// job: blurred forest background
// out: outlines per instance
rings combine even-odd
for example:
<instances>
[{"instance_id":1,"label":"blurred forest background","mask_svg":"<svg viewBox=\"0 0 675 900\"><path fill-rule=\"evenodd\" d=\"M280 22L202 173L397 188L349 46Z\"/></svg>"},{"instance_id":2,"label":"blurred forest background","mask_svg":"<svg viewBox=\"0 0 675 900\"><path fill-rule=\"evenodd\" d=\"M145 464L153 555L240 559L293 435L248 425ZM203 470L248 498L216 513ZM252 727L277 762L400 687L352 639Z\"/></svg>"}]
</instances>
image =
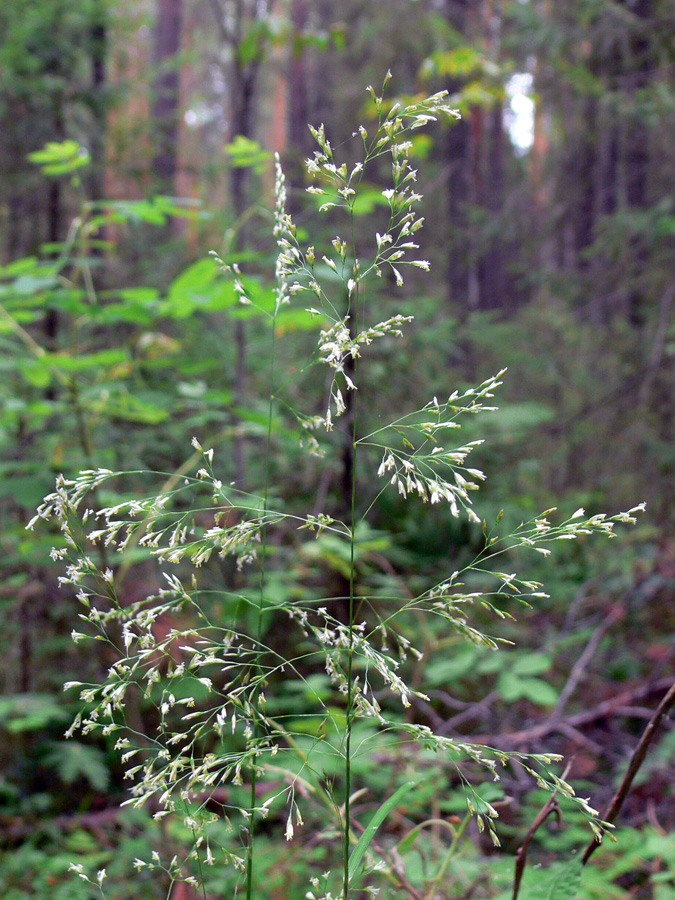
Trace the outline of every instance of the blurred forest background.
<instances>
[{"instance_id":1,"label":"blurred forest background","mask_svg":"<svg viewBox=\"0 0 675 900\"><path fill-rule=\"evenodd\" d=\"M415 137L425 224L420 241L432 275L406 281L407 306L416 319L405 341L378 363L382 408L425 402L509 368L496 412L485 420L481 465L490 475L478 513L515 522L547 507L617 511L647 500L647 517L619 542L568 546L540 571L552 598L521 619L518 654L496 668L464 653L435 669L437 695L419 720L506 745L576 754L572 775L598 806L606 801L673 669L675 445L675 6L668 0L41 0L0 6L0 606L4 639L0 668L0 894L4 899L93 897L65 873L73 858L107 864L115 878L110 897L140 897L165 896L122 864L156 842L178 841L136 812L118 811L124 788L112 744L62 737L78 703L63 697L62 682L105 665L70 642L78 604L59 584L50 534L25 532L25 524L57 475L93 466L176 472L188 457L193 433L218 448L225 478L255 482L258 462L247 443L261 433L267 359L257 351L261 324L207 257L209 249L257 274L262 303L274 275L272 151L279 151L289 184L289 204L300 229L317 210L305 188L304 160L315 147L306 124L323 124L335 146L368 120L365 87L393 71L389 95L409 98L447 88L463 119ZM617 861L600 864L597 897L675 898L675 734L665 731L624 814L624 844ZM360 563L365 575L436 569L471 548L472 532L441 512L421 525L412 509L391 500ZM274 458L276 483L311 506L318 502L289 438ZM291 847L270 884L269 897L301 897L303 851ZM297 564L297 579L339 579L343 562L328 543ZM520 803L504 818L516 848L539 802L521 786ZM341 507L339 469L320 483L321 501ZM141 563L125 580L129 596L145 591L153 574ZM289 340L302 340L310 318L300 311L284 325ZM376 218L381 189L375 182L359 213ZM483 882L450 896L496 896L500 888Z\"/></svg>"}]
</instances>

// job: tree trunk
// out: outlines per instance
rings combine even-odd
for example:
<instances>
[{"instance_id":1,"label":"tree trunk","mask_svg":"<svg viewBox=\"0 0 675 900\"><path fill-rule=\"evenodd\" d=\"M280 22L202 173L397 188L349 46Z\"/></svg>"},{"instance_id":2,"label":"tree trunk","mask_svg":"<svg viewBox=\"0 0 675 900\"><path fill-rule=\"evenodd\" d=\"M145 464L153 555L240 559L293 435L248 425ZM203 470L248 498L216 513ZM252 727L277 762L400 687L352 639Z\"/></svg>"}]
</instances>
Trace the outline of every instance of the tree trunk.
<instances>
[{"instance_id":1,"label":"tree trunk","mask_svg":"<svg viewBox=\"0 0 675 900\"><path fill-rule=\"evenodd\" d=\"M154 98L152 106L152 113L156 129L156 151L153 161L153 171L155 183L160 192L171 194L175 193L177 170L180 103L179 80L179 71L176 58L180 48L182 17L182 0L158 0L155 34L154 59L157 69L154 85Z\"/></svg>"},{"instance_id":2,"label":"tree trunk","mask_svg":"<svg viewBox=\"0 0 675 900\"><path fill-rule=\"evenodd\" d=\"M103 188L105 157L105 140L107 105L104 93L106 80L107 32L104 6L96 3L90 31L91 65L91 83L92 95L90 104L92 113L92 129L89 148L92 161L92 173L89 180L89 196L91 200L100 200L103 196Z\"/></svg>"}]
</instances>

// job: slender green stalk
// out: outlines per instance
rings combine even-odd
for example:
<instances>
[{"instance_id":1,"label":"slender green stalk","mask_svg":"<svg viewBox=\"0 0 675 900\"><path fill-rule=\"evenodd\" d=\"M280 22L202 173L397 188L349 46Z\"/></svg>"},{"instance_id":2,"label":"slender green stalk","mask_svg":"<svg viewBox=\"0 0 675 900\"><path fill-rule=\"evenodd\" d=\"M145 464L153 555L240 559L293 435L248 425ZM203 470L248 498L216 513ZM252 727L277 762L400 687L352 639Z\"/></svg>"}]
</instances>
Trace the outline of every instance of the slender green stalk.
<instances>
[{"instance_id":1,"label":"slender green stalk","mask_svg":"<svg viewBox=\"0 0 675 900\"><path fill-rule=\"evenodd\" d=\"M355 586L355 541L356 519L356 475L357 453L357 389L352 391L351 478L350 519L350 566L349 589L349 641L347 667L347 708L345 746L345 789L344 856L343 900L348 900L349 894L350 816L351 774L351 741L354 713L353 678ZM354 312L355 333L358 334L359 320L359 287L358 282L355 289ZM354 359L354 385L358 387L358 355ZM355 252L354 233L354 218L352 212L352 246ZM354 258L356 267L356 255L354 251Z\"/></svg>"},{"instance_id":2,"label":"slender green stalk","mask_svg":"<svg viewBox=\"0 0 675 900\"><path fill-rule=\"evenodd\" d=\"M267 548L267 526L266 517L268 509L271 446L274 394L276 338L276 313L272 323L271 357L270 364L268 418L267 424L263 500L263 516L264 522L261 532L261 565L259 591L259 604L257 622L257 644L259 652L256 658L256 672L258 685L262 685L263 673L260 655L262 640L263 614L264 610ZM246 900L252 899L254 852L256 795L257 783L257 768L254 753L251 769L251 783L249 805L249 835L246 860ZM253 738L254 746L259 734L258 719L253 722Z\"/></svg>"},{"instance_id":3,"label":"slender green stalk","mask_svg":"<svg viewBox=\"0 0 675 900\"><path fill-rule=\"evenodd\" d=\"M349 894L349 856L350 834L349 824L350 819L351 769L351 739L354 714L353 679L353 654L355 579L355 538L356 516L356 439L356 397L354 397L353 407L352 460L351 530L350 539L349 618L349 641L347 667L347 708L345 746L345 810L344 833L344 871L343 900L348 900ZM356 375L356 360L355 362L355 377Z\"/></svg>"},{"instance_id":4,"label":"slender green stalk","mask_svg":"<svg viewBox=\"0 0 675 900\"><path fill-rule=\"evenodd\" d=\"M197 842L197 837L193 828L193 841L196 848L196 852L197 866L199 874L199 880L204 900L207 900L205 881L201 856Z\"/></svg>"},{"instance_id":5,"label":"slender green stalk","mask_svg":"<svg viewBox=\"0 0 675 900\"><path fill-rule=\"evenodd\" d=\"M427 900L431 900L435 897L440 883L444 877L448 866L451 860L455 854L460 841L472 817L470 813L466 813L459 827L453 831L453 838L436 875L432 881L426 896Z\"/></svg>"}]
</instances>

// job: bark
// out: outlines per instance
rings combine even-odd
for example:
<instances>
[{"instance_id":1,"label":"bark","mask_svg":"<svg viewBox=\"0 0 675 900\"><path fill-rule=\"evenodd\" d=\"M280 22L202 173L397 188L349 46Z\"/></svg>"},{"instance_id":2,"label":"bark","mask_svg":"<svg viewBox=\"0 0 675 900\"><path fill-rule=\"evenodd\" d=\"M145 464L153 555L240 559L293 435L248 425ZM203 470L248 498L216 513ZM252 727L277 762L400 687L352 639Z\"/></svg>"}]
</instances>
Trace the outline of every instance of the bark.
<instances>
[{"instance_id":1,"label":"bark","mask_svg":"<svg viewBox=\"0 0 675 900\"><path fill-rule=\"evenodd\" d=\"M162 193L174 193L177 173L180 101L179 82L179 71L175 58L180 49L182 17L182 0L158 0L157 15L154 38L154 60L158 71L154 84L154 98L152 106L152 114L155 121L157 150L153 162L153 170L157 186Z\"/></svg>"},{"instance_id":2,"label":"bark","mask_svg":"<svg viewBox=\"0 0 675 900\"><path fill-rule=\"evenodd\" d=\"M465 117L446 132L444 152L447 169L447 231L446 244L448 248L446 281L448 302L458 311L466 308L466 300L470 293L469 285L470 279L469 246L467 230L462 227L470 197L470 126ZM444 14L449 23L462 34L467 32L470 6L467 0L446 0ZM451 81L446 88L453 94L461 85L459 81Z\"/></svg>"},{"instance_id":3,"label":"bark","mask_svg":"<svg viewBox=\"0 0 675 900\"><path fill-rule=\"evenodd\" d=\"M292 11L292 21L294 40L292 51L290 71L290 118L289 127L291 144L301 152L307 145L308 124L307 113L307 83L306 56L302 40L308 19L307 0L294 0Z\"/></svg>"},{"instance_id":4,"label":"bark","mask_svg":"<svg viewBox=\"0 0 675 900\"><path fill-rule=\"evenodd\" d=\"M64 237L62 233L63 209L61 184L58 179L53 179L49 184L47 195L48 199L47 208L47 222L48 242L56 244ZM54 352L57 348L59 324L57 310L48 306L43 322L46 349ZM63 141L66 137L60 98L56 100L54 115L54 132L56 141ZM47 399L54 399L55 395L53 387L49 387L46 392Z\"/></svg>"},{"instance_id":5,"label":"bark","mask_svg":"<svg viewBox=\"0 0 675 900\"><path fill-rule=\"evenodd\" d=\"M268 16L268 3L249 7L241 0L236 0L232 9L233 16L228 19L222 0L211 0L211 7L216 25L224 45L228 47L231 55L231 61L224 76L230 85L231 122L230 140L239 135L249 138L253 138L256 91L260 68L266 52L264 39L247 61L242 61L240 51L248 28L252 27L260 17ZM247 168L233 166L230 171L230 194L237 244L246 244L245 226L242 220L248 206L246 191L248 175ZM238 319L234 327L235 355L235 405L245 406L247 387L247 340L245 323ZM240 487L244 486L246 473L246 448L240 419L235 416L233 422L235 428L234 465L236 482Z\"/></svg>"},{"instance_id":6,"label":"bark","mask_svg":"<svg viewBox=\"0 0 675 900\"><path fill-rule=\"evenodd\" d=\"M446 153L449 169L448 186L449 190L448 205L449 228L448 291L450 301L468 310L498 308L504 302L504 249L501 237L486 238L482 225L466 223L467 210L471 207L483 210L491 222L502 212L504 201L504 167L505 143L501 103L496 102L491 108L475 107L467 114L466 122L450 129ZM452 26L480 46L486 56L498 59L501 21L499 4L489 0L475 4L455 1L446 3L445 15ZM461 88L461 81L447 86L452 93ZM466 259L464 266L458 262Z\"/></svg>"},{"instance_id":7,"label":"bark","mask_svg":"<svg viewBox=\"0 0 675 900\"><path fill-rule=\"evenodd\" d=\"M595 177L596 163L597 111L597 101L593 96L585 99L580 111L583 130L583 136L575 151L571 152L568 161L568 185L576 185L576 209L574 213L575 228L574 243L577 265L580 269L584 269L583 252L594 242L595 230L594 213L596 209L596 181Z\"/></svg>"},{"instance_id":8,"label":"bark","mask_svg":"<svg viewBox=\"0 0 675 900\"><path fill-rule=\"evenodd\" d=\"M294 0L291 12L293 36L288 78L288 136L289 146L283 163L290 184L302 184L304 177L303 160L310 155L313 148L308 127L310 119L308 85L309 81L307 52L303 42L303 36L308 24L308 7L307 0ZM295 199L295 193L289 192L289 210L292 215L300 211L300 207Z\"/></svg>"},{"instance_id":9,"label":"bark","mask_svg":"<svg viewBox=\"0 0 675 900\"><path fill-rule=\"evenodd\" d=\"M648 177L650 161L649 130L641 117L636 115L633 121L629 122L625 132L625 151L624 168L626 180L626 200L629 208L644 209L648 204ZM651 32L652 0L638 0L632 11L638 21L631 36L628 61L632 72L631 84L629 89L630 101L635 102L636 95L648 85L654 60L651 54ZM641 293L633 276L633 286L628 295L626 314L629 322L635 328L641 329L645 321L645 310ZM640 275L648 263L648 252L643 242L640 247L635 249L637 266Z\"/></svg>"},{"instance_id":10,"label":"bark","mask_svg":"<svg viewBox=\"0 0 675 900\"><path fill-rule=\"evenodd\" d=\"M105 93L106 82L107 30L104 10L101 5L96 5L97 16L92 22L90 36L91 60L91 90L92 130L89 149L92 160L92 172L89 182L89 194L91 200L100 200L103 195L106 120L107 108Z\"/></svg>"},{"instance_id":11,"label":"bark","mask_svg":"<svg viewBox=\"0 0 675 900\"><path fill-rule=\"evenodd\" d=\"M446 282L448 302L458 309L464 306L463 300L468 296L468 277L467 256L468 248L466 230L460 227L465 216L469 193L468 177L469 127L466 120L461 120L447 130L444 151L447 169L447 213L448 231L446 243L448 248Z\"/></svg>"},{"instance_id":12,"label":"bark","mask_svg":"<svg viewBox=\"0 0 675 900\"><path fill-rule=\"evenodd\" d=\"M504 135L503 116L501 104L496 104L486 117L488 126L486 138L487 144L485 151L485 171L482 204L493 222L504 213ZM480 309L494 309L502 307L505 302L504 277L504 242L500 235L491 239L481 260L480 269Z\"/></svg>"}]
</instances>

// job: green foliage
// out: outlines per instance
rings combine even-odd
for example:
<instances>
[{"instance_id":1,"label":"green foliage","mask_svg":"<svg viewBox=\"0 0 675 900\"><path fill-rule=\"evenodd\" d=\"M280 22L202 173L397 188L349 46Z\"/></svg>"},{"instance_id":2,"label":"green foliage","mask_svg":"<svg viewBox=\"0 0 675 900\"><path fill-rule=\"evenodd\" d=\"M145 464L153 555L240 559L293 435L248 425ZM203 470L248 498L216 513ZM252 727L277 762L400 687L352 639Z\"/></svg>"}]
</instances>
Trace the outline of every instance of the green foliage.
<instances>
[{"instance_id":1,"label":"green foliage","mask_svg":"<svg viewBox=\"0 0 675 900\"><path fill-rule=\"evenodd\" d=\"M173 841L173 837L167 833L162 834L143 813L123 811L117 816L115 834L105 845L96 838L83 819L82 825L75 820L62 820L60 825L37 821L22 845L0 852L0 882L3 887L3 896L15 900L22 900L27 897L85 900L100 900L101 892L95 873L92 883L73 874L82 866L96 873L105 867L107 876L105 884L106 894L112 900L124 900L128 897L129 885L133 884L134 896L142 900L160 900L166 896L171 883L156 866L152 871L140 872L133 867L133 860L141 855L151 858L156 849ZM96 812L91 816L96 821Z\"/></svg>"},{"instance_id":2,"label":"green foliage","mask_svg":"<svg viewBox=\"0 0 675 900\"><path fill-rule=\"evenodd\" d=\"M13 696L5 696L0 699L0 722L3 728L14 734L24 732L37 731L53 723L63 724L69 717L67 712L57 698L50 694L31 694L23 693Z\"/></svg>"},{"instance_id":3,"label":"green foliage","mask_svg":"<svg viewBox=\"0 0 675 900\"><path fill-rule=\"evenodd\" d=\"M28 154L28 160L39 165L44 175L49 176L55 176L73 173L79 169L90 164L91 160L90 154L73 139L60 142L48 141L44 148Z\"/></svg>"},{"instance_id":4,"label":"green foliage","mask_svg":"<svg viewBox=\"0 0 675 900\"><path fill-rule=\"evenodd\" d=\"M574 900L578 897L578 893L582 878L582 862L580 857L576 857L569 861L555 865L545 871L540 870L532 872L533 878L529 878L530 886L525 882L520 896L526 900Z\"/></svg>"},{"instance_id":5,"label":"green foliage","mask_svg":"<svg viewBox=\"0 0 675 900\"><path fill-rule=\"evenodd\" d=\"M271 154L263 149L258 142L246 137L243 135L237 135L233 141L226 146L226 149L231 167L251 167L257 174L261 174L270 158Z\"/></svg>"},{"instance_id":6,"label":"green foliage","mask_svg":"<svg viewBox=\"0 0 675 900\"><path fill-rule=\"evenodd\" d=\"M100 749L77 741L65 742L54 742L45 758L45 762L54 768L63 782L70 784L74 783L81 777L85 778L94 790L104 793L109 786L110 772L104 756Z\"/></svg>"},{"instance_id":7,"label":"green foliage","mask_svg":"<svg viewBox=\"0 0 675 900\"><path fill-rule=\"evenodd\" d=\"M227 485L237 476L234 458L241 444L247 503L258 504L269 464L270 508L283 515L327 514L345 519L343 417L330 433L304 427L326 411L313 338L336 320L306 312L301 294L275 314L277 384L269 384L270 318L276 311L268 241L255 230L266 199L270 101L288 76L289 166L302 156L296 127L318 115L333 135L358 113L372 134L378 113L363 105L362 83L395 63L400 97L383 100L383 110L420 99L419 88L448 89L465 123L411 134L407 159L419 160L432 274L407 270L402 289L389 269L363 295L371 322L387 322L394 292L416 320L373 341L358 370L359 426L364 435L456 386L460 393L508 365L498 412L463 418L463 443L488 439L471 450L472 467L491 473L475 512L504 535L548 505L596 510L647 497L653 524L673 518L672 288L673 56L668 2L637 4L629 16L614 3L536 4L507 0L486 17L470 4L418 2L287 4L288 21L261 3L224 37L210 16L214 2L191 16L194 51L182 52L169 66L188 66L184 104L198 115L180 137L180 155L194 192L216 203L224 173L256 172L246 193L256 208L204 216L164 243L175 218L196 217L195 206L163 197L86 203L110 187L144 196L154 121L121 104L129 74L143 93L151 77L140 62L154 37L149 17L127 24L117 3L28 1L0 12L0 206L3 258L23 256L3 268L0 283L0 610L5 628L0 799L6 852L0 863L2 896L100 896L99 886L64 874L73 859L93 873L107 867L106 894L166 897L171 881L161 869L132 871L130 859L183 854L194 838L178 818L134 824L141 847L116 845L118 825L85 824L66 848L53 816L115 802L122 773L109 736L62 743L69 705L49 699L64 678L99 683L118 654L107 644L70 644L75 604L55 583L63 565L47 558L53 535L24 532L24 523L59 471L71 480L83 466L133 470L90 497L95 509L174 490L197 457L180 466L190 434L218 450L216 477ZM459 766L481 798L501 811L505 793L515 795L500 829L504 854L485 858L454 767L396 737L399 720L427 723L451 737L518 732L549 723L571 668L612 603L627 616L603 638L567 708L570 717L659 675L668 666L672 547L654 524L637 529L619 552L582 539L559 544L555 562L531 555L527 571L549 591L517 625L474 602L465 619L481 633L517 643L504 653L478 647L411 605L393 624L424 656L401 663L401 678L430 694L403 711L381 689L376 697L395 726L389 734L355 720L353 766L356 819L365 823L398 787L424 770L425 781L394 809L366 855L366 887L388 877L369 868L389 849L418 893L487 896L509 887L512 854L543 800L509 771L491 795L472 764ZM276 653L297 630L282 618L285 606L345 597L354 557L357 608L372 627L397 597L416 598L458 569L470 594L492 591L492 571L469 572L485 541L477 524L453 517L448 503L422 507L388 488L349 537L326 528L313 543L281 518L270 524L263 609L254 569L214 555L198 574L201 611L252 636L260 618L264 645ZM339 805L345 796L339 744L348 716L316 658L307 655L296 682L275 673L267 693L269 715L291 734ZM309 880L334 864L336 841L305 782L304 824L286 844L281 799L254 832L261 899L304 900ZM325 195L291 196L301 248L308 237L329 256L336 233L364 254L389 211L390 157L373 160L350 209L354 233L329 211L318 225L311 206L341 201L339 180L321 182ZM646 828L661 857L640 833L622 830L619 854L599 853L584 873L583 897L626 897L638 887L662 900L673 892L667 838ZM579 736L550 733L550 746L566 752L582 741L578 758L590 771L582 793L600 797L618 777L641 720L613 717L611 727L593 721ZM110 548L86 547L103 572L110 563L122 603L155 592L158 570L146 547L130 543L122 559ZM667 735L639 773L632 821L666 819L672 743ZM206 687L162 673L146 701L131 692L127 711L147 741L166 691L213 707ZM536 105L536 147L513 153L506 134L511 73L531 79L527 92ZM545 867L586 842L584 822L564 805L564 831L541 829L531 889L550 877ZM244 97L237 66L258 101L248 107L252 127L225 148L218 111ZM206 259L195 263L188 247L216 245L225 264L239 264L248 305ZM416 450L418 417L378 436L402 466ZM208 894L234 896L240 875L215 865L201 872ZM317 260L314 273L336 308L343 312L345 277ZM176 504L203 532L221 507L198 513L206 498L185 489ZM360 443L356 476L359 503L380 460ZM221 818L212 844L246 851L247 831L228 833ZM282 762L295 779L308 774L298 754ZM246 353L239 367L234 333L246 324ZM123 56L135 54L143 22L142 52L125 76ZM339 150L350 168L360 150L345 144ZM513 604L488 596L499 611L513 613ZM167 627L184 630L193 620L170 618ZM388 880L386 895L413 894ZM268 463L262 450L270 422L272 438ZM306 456L315 439L325 461ZM190 579L190 565L177 564L176 575ZM519 567L509 549L505 574Z\"/></svg>"}]
</instances>

